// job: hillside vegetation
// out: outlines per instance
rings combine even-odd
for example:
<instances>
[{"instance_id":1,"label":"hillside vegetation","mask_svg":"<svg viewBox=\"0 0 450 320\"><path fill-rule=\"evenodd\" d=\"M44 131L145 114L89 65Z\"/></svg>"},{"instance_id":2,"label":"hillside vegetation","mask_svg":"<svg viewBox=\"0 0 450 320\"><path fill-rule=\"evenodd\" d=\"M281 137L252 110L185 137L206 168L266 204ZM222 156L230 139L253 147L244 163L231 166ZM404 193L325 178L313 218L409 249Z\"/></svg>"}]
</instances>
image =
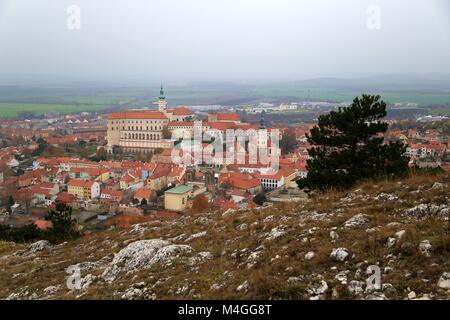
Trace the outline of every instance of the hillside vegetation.
<instances>
[{"instance_id":1,"label":"hillside vegetation","mask_svg":"<svg viewBox=\"0 0 450 320\"><path fill-rule=\"evenodd\" d=\"M360 184L348 192L330 192L312 195L309 200L301 203L278 204L258 210L190 215L185 215L175 220L146 222L122 229L118 228L87 235L75 241L54 245L43 242L27 244L0 243L0 298L23 299L242 299L450 299L450 232L449 174L434 176L416 176L400 181L387 181ZM381 272L381 287L366 287L367 267L376 265ZM75 281L76 288L71 290L66 286L67 278L76 267L80 269L81 281Z\"/></svg>"}]
</instances>

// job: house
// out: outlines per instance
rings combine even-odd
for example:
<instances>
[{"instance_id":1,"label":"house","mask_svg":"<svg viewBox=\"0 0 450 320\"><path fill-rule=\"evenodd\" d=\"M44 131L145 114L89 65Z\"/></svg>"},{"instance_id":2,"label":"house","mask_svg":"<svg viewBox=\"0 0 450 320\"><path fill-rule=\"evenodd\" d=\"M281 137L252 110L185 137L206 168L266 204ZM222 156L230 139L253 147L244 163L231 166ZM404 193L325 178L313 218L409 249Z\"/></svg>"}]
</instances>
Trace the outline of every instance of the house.
<instances>
[{"instance_id":1,"label":"house","mask_svg":"<svg viewBox=\"0 0 450 320\"><path fill-rule=\"evenodd\" d=\"M153 190L160 190L166 187L168 183L168 176L171 170L171 166L166 164L159 164L153 172L148 178L146 182L147 182L147 188Z\"/></svg>"},{"instance_id":2,"label":"house","mask_svg":"<svg viewBox=\"0 0 450 320\"><path fill-rule=\"evenodd\" d=\"M137 190L136 191L134 195L134 199L136 199L140 201L141 203L144 198L148 203L153 196L154 198L155 193L154 191L146 188L141 188Z\"/></svg>"},{"instance_id":3,"label":"house","mask_svg":"<svg viewBox=\"0 0 450 320\"><path fill-rule=\"evenodd\" d=\"M262 185L260 181L248 173L232 172L222 172L219 177L219 185L224 186L224 185L228 186L232 188L246 191L251 194L255 194L262 191Z\"/></svg>"},{"instance_id":4,"label":"house","mask_svg":"<svg viewBox=\"0 0 450 320\"><path fill-rule=\"evenodd\" d=\"M101 199L108 200L116 202L121 202L124 196L124 195L123 191L119 190L107 189L103 189L101 192L100 197Z\"/></svg>"},{"instance_id":5,"label":"house","mask_svg":"<svg viewBox=\"0 0 450 320\"><path fill-rule=\"evenodd\" d=\"M133 173L128 173L123 177L120 180L120 188L121 190L125 190L133 187L139 183L141 179L140 178L140 174L139 174L136 172L131 172Z\"/></svg>"},{"instance_id":6,"label":"house","mask_svg":"<svg viewBox=\"0 0 450 320\"><path fill-rule=\"evenodd\" d=\"M212 113L208 114L208 122L230 122L238 124L241 120L239 115L235 113L228 113L221 112L217 113Z\"/></svg>"},{"instance_id":7,"label":"house","mask_svg":"<svg viewBox=\"0 0 450 320\"><path fill-rule=\"evenodd\" d=\"M14 168L19 166L19 161L17 160L13 157L11 157L6 163L7 166L11 168Z\"/></svg>"},{"instance_id":8,"label":"house","mask_svg":"<svg viewBox=\"0 0 450 320\"><path fill-rule=\"evenodd\" d=\"M80 199L82 200L93 199L100 197L100 185L98 182L92 181L87 181L75 179L73 179L69 181L68 186L68 193L75 195Z\"/></svg>"},{"instance_id":9,"label":"house","mask_svg":"<svg viewBox=\"0 0 450 320\"><path fill-rule=\"evenodd\" d=\"M92 180L103 182L109 179L110 177L110 171L108 170L96 168L82 168L74 167L70 169L69 175L71 179Z\"/></svg>"},{"instance_id":10,"label":"house","mask_svg":"<svg viewBox=\"0 0 450 320\"><path fill-rule=\"evenodd\" d=\"M45 172L45 170L43 169L36 169L38 170L29 171L18 177L18 186L19 188L31 186L32 185L38 183L42 180L42 176Z\"/></svg>"},{"instance_id":11,"label":"house","mask_svg":"<svg viewBox=\"0 0 450 320\"><path fill-rule=\"evenodd\" d=\"M154 163L168 163L166 164L172 163L172 149L165 149L159 154L154 154L151 160Z\"/></svg>"},{"instance_id":12,"label":"house","mask_svg":"<svg viewBox=\"0 0 450 320\"><path fill-rule=\"evenodd\" d=\"M177 184L184 179L184 177L186 170L185 168L176 166L172 166L171 170L167 176L167 183Z\"/></svg>"},{"instance_id":13,"label":"house","mask_svg":"<svg viewBox=\"0 0 450 320\"><path fill-rule=\"evenodd\" d=\"M263 188L263 189L267 191L274 190L281 187L285 184L285 178L281 171L277 171L277 172L265 174L255 173L253 174L255 178L256 178L260 181Z\"/></svg>"},{"instance_id":14,"label":"house","mask_svg":"<svg viewBox=\"0 0 450 320\"><path fill-rule=\"evenodd\" d=\"M190 197L192 190L190 186L184 185L181 185L165 191L164 198L165 209L173 211L183 211L188 209L188 201Z\"/></svg>"},{"instance_id":15,"label":"house","mask_svg":"<svg viewBox=\"0 0 450 320\"><path fill-rule=\"evenodd\" d=\"M79 200L77 196L66 192L60 192L57 196L55 200L55 202L60 203L69 204L75 202L76 202Z\"/></svg>"}]
</instances>

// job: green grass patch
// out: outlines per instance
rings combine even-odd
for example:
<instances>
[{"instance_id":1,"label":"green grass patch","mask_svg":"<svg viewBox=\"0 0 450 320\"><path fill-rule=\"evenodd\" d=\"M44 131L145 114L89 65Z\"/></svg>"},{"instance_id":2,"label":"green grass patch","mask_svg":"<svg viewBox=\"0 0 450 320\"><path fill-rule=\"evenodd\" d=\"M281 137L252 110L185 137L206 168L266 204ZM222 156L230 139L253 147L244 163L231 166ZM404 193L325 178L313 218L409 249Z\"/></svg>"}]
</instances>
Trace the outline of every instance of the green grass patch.
<instances>
[{"instance_id":1,"label":"green grass patch","mask_svg":"<svg viewBox=\"0 0 450 320\"><path fill-rule=\"evenodd\" d=\"M109 107L109 105L102 104L96 105L76 105L54 104L46 104L24 103L0 103L0 118L12 118L16 117L19 113L24 111L31 112L35 113L37 115L41 115L47 112L58 112L64 114L86 111L100 111L105 109Z\"/></svg>"}]
</instances>

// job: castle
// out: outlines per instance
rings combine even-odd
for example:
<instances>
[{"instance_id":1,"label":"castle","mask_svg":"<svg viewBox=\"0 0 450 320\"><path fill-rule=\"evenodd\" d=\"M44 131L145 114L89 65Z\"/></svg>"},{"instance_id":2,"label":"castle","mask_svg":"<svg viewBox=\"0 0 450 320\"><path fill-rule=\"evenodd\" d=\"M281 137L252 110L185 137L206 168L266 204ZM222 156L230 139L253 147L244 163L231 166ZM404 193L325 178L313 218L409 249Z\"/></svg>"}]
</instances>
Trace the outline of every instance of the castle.
<instances>
[{"instance_id":1,"label":"castle","mask_svg":"<svg viewBox=\"0 0 450 320\"><path fill-rule=\"evenodd\" d=\"M150 110L142 109L111 113L108 117L107 131L108 151L112 152L113 147L117 146L129 152L147 152L156 149L169 149L173 147L173 142L165 135L165 131L171 122L183 122L194 117L194 113L186 107L179 107L172 109L167 109L167 102L165 98L163 86L161 86L158 102L158 110Z\"/></svg>"}]
</instances>

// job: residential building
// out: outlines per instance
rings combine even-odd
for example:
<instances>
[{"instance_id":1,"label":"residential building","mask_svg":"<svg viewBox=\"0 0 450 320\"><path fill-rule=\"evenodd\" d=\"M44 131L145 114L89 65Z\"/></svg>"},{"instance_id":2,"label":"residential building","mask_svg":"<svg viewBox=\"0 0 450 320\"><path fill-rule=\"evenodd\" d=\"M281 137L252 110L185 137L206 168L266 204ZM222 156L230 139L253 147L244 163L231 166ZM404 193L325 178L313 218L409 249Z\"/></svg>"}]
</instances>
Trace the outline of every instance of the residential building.
<instances>
[{"instance_id":1,"label":"residential building","mask_svg":"<svg viewBox=\"0 0 450 320\"><path fill-rule=\"evenodd\" d=\"M87 181L75 179L73 179L69 181L68 186L68 193L77 196L79 199L84 200L94 199L100 197L100 185L98 182L92 181Z\"/></svg>"},{"instance_id":2,"label":"residential building","mask_svg":"<svg viewBox=\"0 0 450 320\"><path fill-rule=\"evenodd\" d=\"M165 190L164 199L165 209L168 210L181 212L189 208L189 204L188 204L190 196L192 191L191 187L184 185L180 185L166 191Z\"/></svg>"}]
</instances>

